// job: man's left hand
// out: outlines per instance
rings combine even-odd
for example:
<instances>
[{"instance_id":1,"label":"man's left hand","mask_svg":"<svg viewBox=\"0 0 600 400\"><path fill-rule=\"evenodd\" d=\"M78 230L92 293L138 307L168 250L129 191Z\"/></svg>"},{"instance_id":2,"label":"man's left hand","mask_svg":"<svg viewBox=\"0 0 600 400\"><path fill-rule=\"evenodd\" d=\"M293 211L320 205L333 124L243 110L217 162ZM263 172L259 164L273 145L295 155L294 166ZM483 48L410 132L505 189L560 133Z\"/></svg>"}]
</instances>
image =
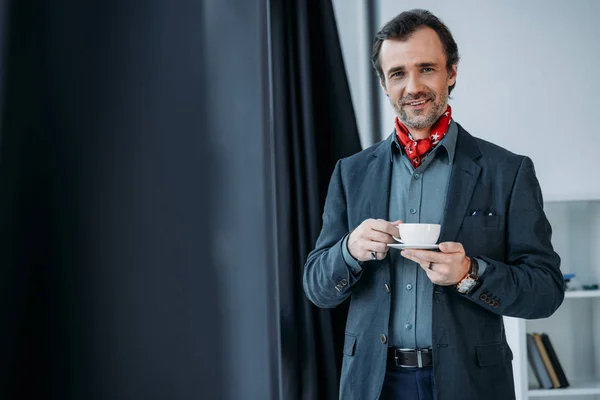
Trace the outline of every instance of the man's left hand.
<instances>
[{"instance_id":1,"label":"man's left hand","mask_svg":"<svg viewBox=\"0 0 600 400\"><path fill-rule=\"evenodd\" d=\"M406 249L401 252L402 256L419 264L425 271L431 281L435 284L442 286L448 286L457 284L460 280L466 276L470 268L470 260L466 255L462 244L457 242L444 242L439 245L440 252L426 250Z\"/></svg>"}]
</instances>

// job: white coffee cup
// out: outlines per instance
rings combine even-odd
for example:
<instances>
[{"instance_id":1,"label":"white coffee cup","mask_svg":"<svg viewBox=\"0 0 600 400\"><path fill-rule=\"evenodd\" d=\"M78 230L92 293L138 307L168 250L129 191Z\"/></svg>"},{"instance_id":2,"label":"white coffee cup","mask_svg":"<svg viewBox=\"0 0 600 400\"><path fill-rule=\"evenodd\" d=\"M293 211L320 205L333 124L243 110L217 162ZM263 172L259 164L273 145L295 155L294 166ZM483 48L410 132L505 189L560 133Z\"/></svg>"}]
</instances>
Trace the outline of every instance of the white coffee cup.
<instances>
[{"instance_id":1,"label":"white coffee cup","mask_svg":"<svg viewBox=\"0 0 600 400\"><path fill-rule=\"evenodd\" d=\"M436 244L440 234L441 228L441 224L431 224L409 223L404 223L397 226L399 230L401 242L407 244Z\"/></svg>"}]
</instances>

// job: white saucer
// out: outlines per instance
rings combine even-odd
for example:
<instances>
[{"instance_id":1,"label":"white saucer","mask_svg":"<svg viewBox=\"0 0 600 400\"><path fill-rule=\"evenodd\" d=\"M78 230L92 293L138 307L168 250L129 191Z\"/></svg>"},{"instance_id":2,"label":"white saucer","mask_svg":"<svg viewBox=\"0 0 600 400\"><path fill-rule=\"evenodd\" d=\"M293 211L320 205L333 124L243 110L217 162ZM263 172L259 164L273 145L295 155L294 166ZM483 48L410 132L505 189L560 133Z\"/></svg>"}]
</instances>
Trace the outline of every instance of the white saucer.
<instances>
[{"instance_id":1,"label":"white saucer","mask_svg":"<svg viewBox=\"0 0 600 400\"><path fill-rule=\"evenodd\" d=\"M399 243L396 243L392 244L388 244L388 247L398 249L421 249L426 250L439 249L439 244L409 244Z\"/></svg>"}]
</instances>

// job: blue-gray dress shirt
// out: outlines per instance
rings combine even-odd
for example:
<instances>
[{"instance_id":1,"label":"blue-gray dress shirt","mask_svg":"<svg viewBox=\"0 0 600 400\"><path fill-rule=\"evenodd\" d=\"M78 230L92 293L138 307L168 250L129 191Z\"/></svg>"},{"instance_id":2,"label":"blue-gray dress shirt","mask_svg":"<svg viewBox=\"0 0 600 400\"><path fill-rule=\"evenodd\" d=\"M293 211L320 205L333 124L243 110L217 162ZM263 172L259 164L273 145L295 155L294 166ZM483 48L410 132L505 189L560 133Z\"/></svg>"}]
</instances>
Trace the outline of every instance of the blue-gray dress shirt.
<instances>
[{"instance_id":1,"label":"blue-gray dress shirt","mask_svg":"<svg viewBox=\"0 0 600 400\"><path fill-rule=\"evenodd\" d=\"M389 221L401 220L406 223L441 223L445 207L449 180L452 168L458 132L457 124L452 121L446 134L442 140L422 161L416 170L402 150L396 136L390 151L392 166L392 175L389 206ZM401 256L399 250L390 249L388 256L391 260L391 287L392 301L388 346L403 348L431 348L432 307L433 285L426 273L418 264ZM342 246L344 259L350 268L357 274L362 268L359 262L351 256L347 250L347 236ZM480 258L480 276L488 265Z\"/></svg>"}]
</instances>

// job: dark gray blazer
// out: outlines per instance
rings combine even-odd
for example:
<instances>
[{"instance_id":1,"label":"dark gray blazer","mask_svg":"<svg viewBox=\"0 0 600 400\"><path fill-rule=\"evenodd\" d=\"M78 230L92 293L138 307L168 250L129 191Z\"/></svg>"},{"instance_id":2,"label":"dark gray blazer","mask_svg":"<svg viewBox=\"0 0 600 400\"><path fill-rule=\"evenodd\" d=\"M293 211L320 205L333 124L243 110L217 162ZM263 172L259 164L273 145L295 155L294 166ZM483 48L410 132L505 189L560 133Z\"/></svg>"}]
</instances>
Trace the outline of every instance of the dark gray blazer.
<instances>
[{"instance_id":1,"label":"dark gray blazer","mask_svg":"<svg viewBox=\"0 0 600 400\"><path fill-rule=\"evenodd\" d=\"M440 240L462 242L468 256L480 257L490 263L475 292L462 296L452 287L434 286L432 337L437 400L506 400L515 398L511 361L513 357L505 336L502 315L524 318L542 318L551 315L562 303L564 296L564 283L560 268L560 259L551 246L551 228L543 210L541 192L531 160L472 136L459 125L458 141L449 187ZM388 219L388 208L391 173L390 138L337 163L331 179L323 216L323 226L315 248L308 257L304 271L303 283L306 296L319 307L335 307L350 296L350 305L346 328L340 396L344 400L366 400L379 398L385 373L387 344L383 343L382 334L387 336L390 313L390 294L385 289L385 284L391 285L389 259L366 262L359 276L354 276L344 262L341 249L342 239L365 219L372 218ZM495 209L496 216L469 216L474 209L486 210Z\"/></svg>"}]
</instances>

